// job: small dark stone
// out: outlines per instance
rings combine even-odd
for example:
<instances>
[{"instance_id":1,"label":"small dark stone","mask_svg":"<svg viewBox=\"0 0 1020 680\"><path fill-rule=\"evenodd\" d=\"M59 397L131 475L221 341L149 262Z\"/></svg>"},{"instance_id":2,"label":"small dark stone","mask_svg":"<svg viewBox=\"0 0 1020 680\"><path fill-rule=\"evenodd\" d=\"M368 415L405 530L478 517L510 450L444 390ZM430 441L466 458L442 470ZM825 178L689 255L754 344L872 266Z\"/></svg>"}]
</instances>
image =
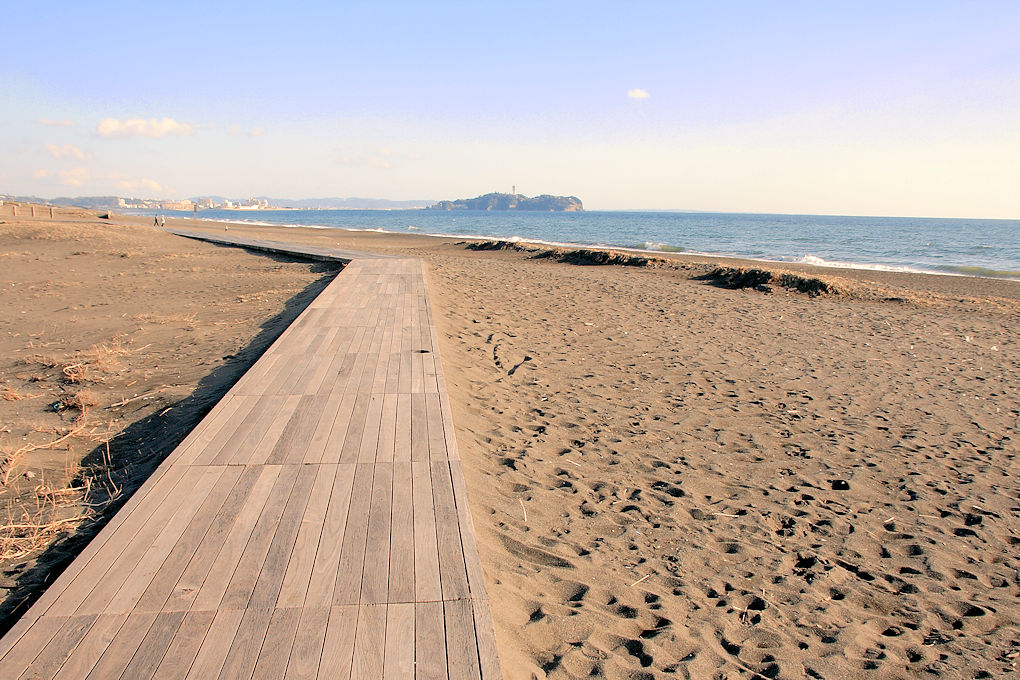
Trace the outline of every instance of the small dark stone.
<instances>
[{"instance_id":1,"label":"small dark stone","mask_svg":"<svg viewBox=\"0 0 1020 680\"><path fill-rule=\"evenodd\" d=\"M841 491L850 490L850 485L848 481L839 479L831 480L831 486L832 490Z\"/></svg>"}]
</instances>

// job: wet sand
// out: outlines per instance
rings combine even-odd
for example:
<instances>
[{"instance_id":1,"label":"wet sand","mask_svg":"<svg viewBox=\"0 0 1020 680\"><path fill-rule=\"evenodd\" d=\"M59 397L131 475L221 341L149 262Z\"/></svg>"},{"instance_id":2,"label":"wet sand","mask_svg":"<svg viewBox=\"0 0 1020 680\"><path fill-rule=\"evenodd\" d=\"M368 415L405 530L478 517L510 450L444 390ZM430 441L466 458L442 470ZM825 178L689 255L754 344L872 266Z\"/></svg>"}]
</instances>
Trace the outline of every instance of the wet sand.
<instances>
[{"instance_id":1,"label":"wet sand","mask_svg":"<svg viewBox=\"0 0 1020 680\"><path fill-rule=\"evenodd\" d=\"M956 277L794 268L801 278L823 277L840 293L813 296L774 284L729 290L707 275L718 268L761 268L763 264L681 257L667 266L577 266L514 250L471 251L454 239L233 225L231 233L422 257L426 267L504 671L506 678L770 677L801 678L1001 677L1015 672L1020 651L1018 469L1020 283ZM212 344L222 328L214 316L197 322L196 356L219 357ZM190 242L173 248L213 250L237 261L262 256ZM151 268L129 257L103 265L109 273ZM188 296L169 289L162 302L168 314ZM237 282L225 269L213 290L222 293ZM0 251L32 252L32 245L5 246ZM125 229L117 238L137 239L142 230ZM8 332L22 332L16 315Z\"/></svg>"}]
</instances>

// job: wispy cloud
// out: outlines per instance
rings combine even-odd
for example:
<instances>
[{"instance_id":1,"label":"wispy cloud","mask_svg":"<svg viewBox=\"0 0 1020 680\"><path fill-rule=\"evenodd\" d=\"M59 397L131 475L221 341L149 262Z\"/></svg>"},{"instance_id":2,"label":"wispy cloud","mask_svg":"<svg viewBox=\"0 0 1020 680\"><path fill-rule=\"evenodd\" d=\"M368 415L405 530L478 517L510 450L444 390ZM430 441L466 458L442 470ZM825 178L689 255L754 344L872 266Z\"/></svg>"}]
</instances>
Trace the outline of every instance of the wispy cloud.
<instances>
[{"instance_id":1,"label":"wispy cloud","mask_svg":"<svg viewBox=\"0 0 1020 680\"><path fill-rule=\"evenodd\" d=\"M639 88L635 88L627 91L627 97L637 100L641 100L648 99L651 95L646 91Z\"/></svg>"},{"instance_id":2,"label":"wispy cloud","mask_svg":"<svg viewBox=\"0 0 1020 680\"><path fill-rule=\"evenodd\" d=\"M238 125L233 124L228 127L228 133L235 136L243 134L253 137L259 137L265 134L264 128L260 127L253 128L246 132Z\"/></svg>"},{"instance_id":3,"label":"wispy cloud","mask_svg":"<svg viewBox=\"0 0 1020 680\"><path fill-rule=\"evenodd\" d=\"M146 178L135 178L120 174L116 174L111 177L114 181L114 186L119 190L130 193L139 190L146 190L154 192L167 192L168 188L154 180Z\"/></svg>"},{"instance_id":4,"label":"wispy cloud","mask_svg":"<svg viewBox=\"0 0 1020 680\"><path fill-rule=\"evenodd\" d=\"M345 146L337 146L334 155L334 159L338 164L353 167L366 167L382 169L389 169L397 162L409 160L416 160L421 157L417 154L396 152L387 147L383 147L366 151L355 151Z\"/></svg>"},{"instance_id":5,"label":"wispy cloud","mask_svg":"<svg viewBox=\"0 0 1020 680\"><path fill-rule=\"evenodd\" d=\"M90 178L90 174L87 168L83 167L76 167L71 169L59 171L57 175L61 184L74 187L80 187Z\"/></svg>"},{"instance_id":6,"label":"wispy cloud","mask_svg":"<svg viewBox=\"0 0 1020 680\"><path fill-rule=\"evenodd\" d=\"M75 125L75 123L68 119L57 120L45 118L38 118L37 122L42 125L52 127L71 127Z\"/></svg>"},{"instance_id":7,"label":"wispy cloud","mask_svg":"<svg viewBox=\"0 0 1020 680\"><path fill-rule=\"evenodd\" d=\"M152 118L147 120L138 118L134 118L121 120L110 118L103 119L98 126L97 131L100 136L110 138L144 137L155 138L162 138L169 135L188 136L194 133L196 127L188 123L181 122L165 117L161 119Z\"/></svg>"},{"instance_id":8,"label":"wispy cloud","mask_svg":"<svg viewBox=\"0 0 1020 680\"><path fill-rule=\"evenodd\" d=\"M45 147L48 153L53 157L57 159L68 158L76 159L80 161L87 160L92 160L92 155L85 152L78 148L68 144L63 145L47 144Z\"/></svg>"}]
</instances>

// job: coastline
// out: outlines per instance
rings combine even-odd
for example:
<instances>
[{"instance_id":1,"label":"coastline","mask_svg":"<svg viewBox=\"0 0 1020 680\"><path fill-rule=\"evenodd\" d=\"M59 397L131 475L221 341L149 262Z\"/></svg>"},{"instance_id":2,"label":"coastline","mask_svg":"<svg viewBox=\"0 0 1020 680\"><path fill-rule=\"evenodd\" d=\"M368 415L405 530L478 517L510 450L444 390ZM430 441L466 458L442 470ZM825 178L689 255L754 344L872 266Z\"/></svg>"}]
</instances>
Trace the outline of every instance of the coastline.
<instances>
[{"instance_id":1,"label":"coastline","mask_svg":"<svg viewBox=\"0 0 1020 680\"><path fill-rule=\"evenodd\" d=\"M1020 284L999 279L858 270L839 271L785 262L778 267L804 277L839 278L844 292L812 296L779 286L727 288L697 276L718 267L761 269L763 262L661 253L673 266L577 266L515 250L467 250L463 238L168 221L175 226L423 258L504 670L505 677L711 677L716 674L840 678L1001 675L1017 671L1015 620L1020 619L1015 501L1020 492L1011 453L1018 438L1016 337L1020 328ZM169 263L183 286L199 278L238 312L271 316L265 286L237 295L242 262L268 274L293 263L164 235L149 228L151 217L106 221L86 218L36 230L42 235L66 225L78 239L66 254L81 271L40 272L30 262L47 251L42 238L0 248L6 258L25 258L18 296L28 305L44 281L95 272L93 295L121 274L143 280ZM139 371L167 365L177 348L188 346L193 361L218 363L225 332L233 328L223 309L197 319L184 307L188 296L166 287L149 305L193 320L165 336L165 356L151 347L136 351ZM17 317L6 319L10 334L34 332L32 354L61 339L55 322L34 330ZM108 312L86 306L72 315L83 339L89 320ZM37 389L12 366L1 377L22 391ZM97 333L101 340L119 324L132 335L138 311ZM25 423L38 416L43 400L23 400ZM120 239L108 256L97 246L106 238ZM130 243L162 243L158 256Z\"/></svg>"},{"instance_id":2,"label":"coastline","mask_svg":"<svg viewBox=\"0 0 1020 680\"><path fill-rule=\"evenodd\" d=\"M849 259L838 254L820 255L809 251L799 254L779 252L769 256L722 252L671 243L660 234L654 241L642 240L638 237L611 242L596 242L586 238L577 240L541 238L527 234L523 224L503 225L506 229L486 233L467 231L448 233L416 225L395 229L392 225L362 228L347 224L312 224L288 223L259 220L241 220L236 222L234 215L221 215L216 217L201 217L198 221L216 224L241 224L265 227L339 229L350 231L376 231L400 236L410 233L463 240L502 240L555 247L608 249L654 253L676 253L700 257L736 259L763 263L768 266L781 266L789 264L807 264L835 270L854 269L963 276L1020 281L1020 270L1015 262L1005 261L1000 263L1008 269L995 268L987 261L980 264L957 253L962 259L956 262L937 265L905 262L883 262L881 258L870 260L865 258ZM738 217L747 218L759 217L764 220L778 218L808 218L816 216L733 214ZM852 220L857 219L899 220L904 218L883 218L836 216L817 216L822 219ZM359 217L371 220L376 211L360 211ZM611 216L624 213L596 213L584 213L588 217ZM667 213L639 213L644 215L661 217ZM909 218L923 221L940 221L933 218ZM1015 220L999 220L999 222L1020 224ZM846 225L832 225L832 229L843 229ZM458 219L455 213L449 219L453 222ZM678 212L678 214L690 217L691 213ZM508 213L497 213L505 218ZM512 219L520 217L510 213ZM710 218L715 214L704 214Z\"/></svg>"}]
</instances>

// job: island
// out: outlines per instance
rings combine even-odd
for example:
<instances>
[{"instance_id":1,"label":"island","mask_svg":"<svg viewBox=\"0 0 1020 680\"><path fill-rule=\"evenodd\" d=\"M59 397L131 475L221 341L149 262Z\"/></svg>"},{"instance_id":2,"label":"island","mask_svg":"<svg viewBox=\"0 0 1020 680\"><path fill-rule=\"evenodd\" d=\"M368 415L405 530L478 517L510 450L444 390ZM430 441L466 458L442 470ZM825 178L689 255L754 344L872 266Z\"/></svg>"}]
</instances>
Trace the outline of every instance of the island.
<instances>
[{"instance_id":1,"label":"island","mask_svg":"<svg viewBox=\"0 0 1020 680\"><path fill-rule=\"evenodd\" d=\"M451 201L441 201L427 208L433 210L469 210L508 211L512 210L553 212L568 211L583 211L582 202L575 196L564 196L542 195L531 198L518 194L496 193L490 193L478 197Z\"/></svg>"}]
</instances>

